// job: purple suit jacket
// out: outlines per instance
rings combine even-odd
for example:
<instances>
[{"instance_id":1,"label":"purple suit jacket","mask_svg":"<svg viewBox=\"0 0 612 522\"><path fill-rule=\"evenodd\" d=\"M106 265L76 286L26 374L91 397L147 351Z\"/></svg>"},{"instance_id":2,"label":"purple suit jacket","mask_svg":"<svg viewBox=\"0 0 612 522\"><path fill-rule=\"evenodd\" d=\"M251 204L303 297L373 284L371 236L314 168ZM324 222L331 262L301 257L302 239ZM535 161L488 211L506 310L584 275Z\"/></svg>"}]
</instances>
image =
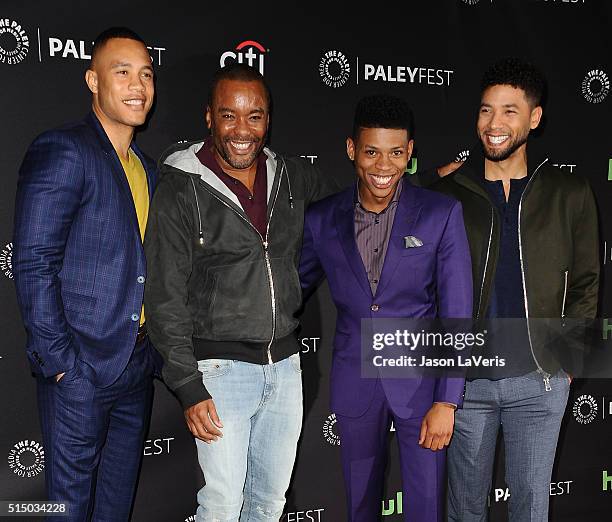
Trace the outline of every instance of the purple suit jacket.
<instances>
[{"instance_id":1,"label":"purple suit jacket","mask_svg":"<svg viewBox=\"0 0 612 522\"><path fill-rule=\"evenodd\" d=\"M470 254L460 203L442 194L412 186L405 177L376 294L372 295L366 272L354 236L354 214L355 186L312 204L306 213L303 246L300 264L301 287L307 295L325 275L338 313L337 318L331 376L331 410L344 416L357 417L366 412L371 402L377 378L361 378L361 320L365 318L470 318L472 311L472 279ZM417 377L410 379L381 379L384 390L394 413L403 418L419 417L425 414L434 402L447 402L462 405L464 378ZM405 248L404 237L410 235L420 238L424 245L417 248Z\"/></svg>"}]
</instances>

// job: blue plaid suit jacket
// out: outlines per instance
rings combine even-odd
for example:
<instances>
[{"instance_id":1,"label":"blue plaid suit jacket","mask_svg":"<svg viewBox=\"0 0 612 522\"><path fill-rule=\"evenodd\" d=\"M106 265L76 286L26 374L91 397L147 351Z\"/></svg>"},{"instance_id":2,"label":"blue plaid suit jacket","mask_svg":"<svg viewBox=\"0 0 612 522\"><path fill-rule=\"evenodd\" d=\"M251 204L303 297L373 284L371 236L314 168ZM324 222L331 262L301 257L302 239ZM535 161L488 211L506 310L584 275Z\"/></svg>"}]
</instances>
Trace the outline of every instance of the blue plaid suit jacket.
<instances>
[{"instance_id":1,"label":"blue plaid suit jacket","mask_svg":"<svg viewBox=\"0 0 612 522\"><path fill-rule=\"evenodd\" d=\"M92 367L97 386L111 385L125 368L134 347L146 278L146 263L132 196L118 156L95 115L91 112L83 121L43 133L29 147L20 170L15 206L13 268L18 300L27 334L27 353L33 373L48 378L74 367L76 358ZM156 183L155 165L135 146L131 144L146 170L151 197Z\"/></svg>"}]
</instances>

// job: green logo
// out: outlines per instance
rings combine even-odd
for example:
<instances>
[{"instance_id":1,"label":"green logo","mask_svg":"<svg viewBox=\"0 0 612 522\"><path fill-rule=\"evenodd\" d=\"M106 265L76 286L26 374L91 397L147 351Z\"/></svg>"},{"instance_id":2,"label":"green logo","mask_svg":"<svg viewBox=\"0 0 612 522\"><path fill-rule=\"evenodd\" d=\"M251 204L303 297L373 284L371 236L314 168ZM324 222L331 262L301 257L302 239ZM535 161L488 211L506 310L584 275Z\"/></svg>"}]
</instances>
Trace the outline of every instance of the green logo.
<instances>
[{"instance_id":1,"label":"green logo","mask_svg":"<svg viewBox=\"0 0 612 522\"><path fill-rule=\"evenodd\" d=\"M608 179L610 182L612 179L612 159L609 159Z\"/></svg>"},{"instance_id":2,"label":"green logo","mask_svg":"<svg viewBox=\"0 0 612 522\"><path fill-rule=\"evenodd\" d=\"M416 173L417 171L417 167L418 161L416 157L412 157L409 164L408 165L405 172L411 175Z\"/></svg>"},{"instance_id":3,"label":"green logo","mask_svg":"<svg viewBox=\"0 0 612 522\"><path fill-rule=\"evenodd\" d=\"M609 474L604 470L602 473L602 490L607 492L610 488L612 491L612 476L607 475Z\"/></svg>"},{"instance_id":4,"label":"green logo","mask_svg":"<svg viewBox=\"0 0 612 522\"><path fill-rule=\"evenodd\" d=\"M610 319L607 318L603 319L602 332L602 340L608 340L608 337L611 332L612 334L612 324L610 324L609 320Z\"/></svg>"},{"instance_id":5,"label":"green logo","mask_svg":"<svg viewBox=\"0 0 612 522\"><path fill-rule=\"evenodd\" d=\"M382 515L386 516L403 513L403 495L401 491L397 491L395 498L390 499L387 501L382 500Z\"/></svg>"}]
</instances>

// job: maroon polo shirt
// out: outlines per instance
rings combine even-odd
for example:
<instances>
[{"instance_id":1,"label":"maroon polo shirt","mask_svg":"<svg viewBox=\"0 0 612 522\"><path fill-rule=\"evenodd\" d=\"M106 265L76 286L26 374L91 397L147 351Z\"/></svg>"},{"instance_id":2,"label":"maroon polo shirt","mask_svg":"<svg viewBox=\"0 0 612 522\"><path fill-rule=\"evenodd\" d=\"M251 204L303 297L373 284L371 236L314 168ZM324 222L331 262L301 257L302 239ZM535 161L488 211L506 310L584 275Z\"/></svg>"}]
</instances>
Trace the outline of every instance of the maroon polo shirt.
<instances>
[{"instance_id":1,"label":"maroon polo shirt","mask_svg":"<svg viewBox=\"0 0 612 522\"><path fill-rule=\"evenodd\" d=\"M262 151L257 158L257 167L252 194L242 182L224 172L218 163L214 155L212 141L207 139L196 155L200 162L211 171L235 194L251 223L265 239L267 223L267 177L266 156Z\"/></svg>"}]
</instances>

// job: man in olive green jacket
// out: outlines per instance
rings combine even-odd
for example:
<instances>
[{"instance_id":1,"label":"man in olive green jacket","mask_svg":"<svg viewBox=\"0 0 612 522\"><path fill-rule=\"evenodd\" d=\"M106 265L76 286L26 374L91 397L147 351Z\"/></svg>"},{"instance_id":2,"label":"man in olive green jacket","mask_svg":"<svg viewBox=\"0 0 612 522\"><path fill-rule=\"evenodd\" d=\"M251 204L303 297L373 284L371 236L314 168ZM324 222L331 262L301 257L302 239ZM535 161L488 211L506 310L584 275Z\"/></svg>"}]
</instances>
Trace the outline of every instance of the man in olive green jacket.
<instances>
[{"instance_id":1,"label":"man in olive green jacket","mask_svg":"<svg viewBox=\"0 0 612 522\"><path fill-rule=\"evenodd\" d=\"M545 160L535 162L527 153L527 142L530 131L538 127L542 116L543 77L533 66L515 59L506 59L495 64L484 74L477 128L482 153L473 153L458 169L444 167L437 172L444 177L433 188L457 198L462 204L472 260L474 287L474 316L478 328L488 330L488 341L484 357L501 359L505 364L468 373L463 408L457 411L454 435L448 453L449 484L448 519L465 522L486 520L496 443L500 425L504 434L507 483L510 489L509 516L511 521L547 521L550 481L560 426L567 400L571 379L566 371L575 367L582 356L584 323L596 316L599 287L598 224L594 197L587 181L575 173L562 172Z\"/></svg>"}]
</instances>

